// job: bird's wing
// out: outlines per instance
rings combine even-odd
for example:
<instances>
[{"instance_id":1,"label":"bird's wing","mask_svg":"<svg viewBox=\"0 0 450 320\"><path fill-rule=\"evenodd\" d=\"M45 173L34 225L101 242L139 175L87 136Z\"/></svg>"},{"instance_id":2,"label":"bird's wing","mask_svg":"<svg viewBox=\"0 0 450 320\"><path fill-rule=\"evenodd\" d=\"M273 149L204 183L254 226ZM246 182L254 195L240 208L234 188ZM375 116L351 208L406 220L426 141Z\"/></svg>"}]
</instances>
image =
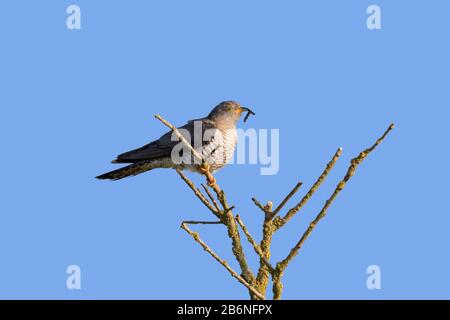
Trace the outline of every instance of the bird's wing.
<instances>
[{"instance_id":1,"label":"bird's wing","mask_svg":"<svg viewBox=\"0 0 450 320\"><path fill-rule=\"evenodd\" d=\"M117 163L129 163L166 157L170 157L173 147L181 142L174 135L174 140L172 140L172 131L169 131L158 139L147 144L141 147L124 153L117 156L117 159L112 162ZM214 124L211 120L205 119L200 119L198 120L191 120L185 125L178 128L180 133L192 144L194 136L194 121L202 121L202 137L206 130L212 129L216 128ZM210 141L204 141L203 146L207 145Z\"/></svg>"}]
</instances>

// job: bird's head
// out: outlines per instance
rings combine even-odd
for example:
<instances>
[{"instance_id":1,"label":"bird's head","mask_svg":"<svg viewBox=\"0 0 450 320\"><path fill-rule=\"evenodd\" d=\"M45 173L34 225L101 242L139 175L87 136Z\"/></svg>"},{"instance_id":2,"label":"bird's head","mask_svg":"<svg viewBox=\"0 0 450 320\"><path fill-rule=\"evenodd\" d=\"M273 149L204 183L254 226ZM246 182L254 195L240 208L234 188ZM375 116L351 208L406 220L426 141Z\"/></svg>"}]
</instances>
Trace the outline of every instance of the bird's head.
<instances>
[{"instance_id":1,"label":"bird's head","mask_svg":"<svg viewBox=\"0 0 450 320\"><path fill-rule=\"evenodd\" d=\"M223 101L213 109L208 116L211 120L215 121L217 125L225 128L229 128L234 127L240 118L241 114L245 112L252 114L255 113L248 108L242 106L238 102L232 101Z\"/></svg>"}]
</instances>

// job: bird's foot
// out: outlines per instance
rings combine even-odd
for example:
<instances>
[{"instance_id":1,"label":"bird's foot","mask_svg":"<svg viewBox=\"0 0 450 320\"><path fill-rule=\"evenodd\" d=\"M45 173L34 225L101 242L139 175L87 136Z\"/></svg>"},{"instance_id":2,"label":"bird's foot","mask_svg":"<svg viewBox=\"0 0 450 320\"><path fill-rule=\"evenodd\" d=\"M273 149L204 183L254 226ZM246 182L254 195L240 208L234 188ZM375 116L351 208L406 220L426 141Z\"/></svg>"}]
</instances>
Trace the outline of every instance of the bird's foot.
<instances>
[{"instance_id":1,"label":"bird's foot","mask_svg":"<svg viewBox=\"0 0 450 320\"><path fill-rule=\"evenodd\" d=\"M203 163L200 167L201 174L206 175L210 172L210 165L206 163Z\"/></svg>"},{"instance_id":2,"label":"bird's foot","mask_svg":"<svg viewBox=\"0 0 450 320\"><path fill-rule=\"evenodd\" d=\"M210 187L214 187L216 184L216 178L211 175L212 176L207 177L207 185Z\"/></svg>"},{"instance_id":3,"label":"bird's foot","mask_svg":"<svg viewBox=\"0 0 450 320\"><path fill-rule=\"evenodd\" d=\"M200 172L204 175L205 175L207 180L207 184L209 187L213 187L216 185L216 181L215 177L211 174L210 169L210 165L205 163L203 163L200 167Z\"/></svg>"}]
</instances>

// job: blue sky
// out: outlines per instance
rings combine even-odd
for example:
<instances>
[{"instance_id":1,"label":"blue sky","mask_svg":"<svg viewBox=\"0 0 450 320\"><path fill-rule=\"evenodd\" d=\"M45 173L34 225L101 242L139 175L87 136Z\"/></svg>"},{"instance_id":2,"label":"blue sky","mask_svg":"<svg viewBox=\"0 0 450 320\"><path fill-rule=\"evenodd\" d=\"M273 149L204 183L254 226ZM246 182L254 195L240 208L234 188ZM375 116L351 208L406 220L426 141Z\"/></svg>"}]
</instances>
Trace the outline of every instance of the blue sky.
<instances>
[{"instance_id":1,"label":"blue sky","mask_svg":"<svg viewBox=\"0 0 450 320\"><path fill-rule=\"evenodd\" d=\"M2 174L0 181L0 298L115 299L193 299L248 298L247 291L178 227L182 220L205 220L213 218L172 171L158 170L117 182L96 181L93 177L115 167L108 162L117 154L159 137L166 129L152 117L158 112L177 125L205 115L221 100L233 99L253 108L257 115L241 127L280 129L280 171L275 176L261 176L258 165L232 165L219 172L216 177L254 236L259 239L262 216L249 200L253 197L278 203L297 181L303 181L305 190L313 183L338 146L345 152L322 188L299 216L275 236L272 253L276 261L285 256L343 175L351 158L370 144L393 122L397 125L391 136L365 161L285 273L284 299L339 298L371 299L418 298L450 298L449 215L447 200L449 193L448 150L449 88L448 1L175 1L76 1L40 2L23 0L3 2L0 17L1 50L0 55ZM236 268L224 230L218 226L196 226L205 241ZM66 27L66 6L75 3L81 7L82 29L70 31ZM366 9L371 3L381 6L382 30L367 30ZM66 267L74 264L81 267L82 290L66 289ZM367 266L380 265L382 290L367 290ZM248 244L244 246L254 271L258 262ZM198 184L204 178L190 174Z\"/></svg>"}]
</instances>

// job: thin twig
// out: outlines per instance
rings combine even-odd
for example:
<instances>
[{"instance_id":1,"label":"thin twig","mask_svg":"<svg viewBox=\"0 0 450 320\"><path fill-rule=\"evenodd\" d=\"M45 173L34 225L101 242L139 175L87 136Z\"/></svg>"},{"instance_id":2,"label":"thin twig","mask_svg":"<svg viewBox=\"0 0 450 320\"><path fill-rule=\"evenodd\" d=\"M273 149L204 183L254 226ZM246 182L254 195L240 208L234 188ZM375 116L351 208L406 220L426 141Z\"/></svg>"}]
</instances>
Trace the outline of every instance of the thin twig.
<instances>
[{"instance_id":1,"label":"thin twig","mask_svg":"<svg viewBox=\"0 0 450 320\"><path fill-rule=\"evenodd\" d=\"M224 214L227 214L236 208L235 207L234 205L228 208L223 211Z\"/></svg>"},{"instance_id":2,"label":"thin twig","mask_svg":"<svg viewBox=\"0 0 450 320\"><path fill-rule=\"evenodd\" d=\"M252 200L256 206L260 209L266 214L270 213L271 212L267 212L266 208L255 198L253 196Z\"/></svg>"},{"instance_id":3,"label":"thin twig","mask_svg":"<svg viewBox=\"0 0 450 320\"><path fill-rule=\"evenodd\" d=\"M250 292L261 300L264 300L264 296L260 294L257 290L231 268L226 261L220 258L200 237L199 234L190 230L188 226L183 222L180 227L187 232L195 241L201 245L203 249L207 252L227 270L231 275L231 276L235 278L249 290Z\"/></svg>"},{"instance_id":4,"label":"thin twig","mask_svg":"<svg viewBox=\"0 0 450 320\"><path fill-rule=\"evenodd\" d=\"M213 204L217 211L221 211L218 205L218 204L214 198L212 194L208 188L208 187L203 184L201 184L201 185L207 194L209 198Z\"/></svg>"},{"instance_id":5,"label":"thin twig","mask_svg":"<svg viewBox=\"0 0 450 320\"><path fill-rule=\"evenodd\" d=\"M221 221L200 221L186 220L188 221L183 221L182 224L202 224L206 225L217 224L223 224L223 222Z\"/></svg>"},{"instance_id":6,"label":"thin twig","mask_svg":"<svg viewBox=\"0 0 450 320\"><path fill-rule=\"evenodd\" d=\"M188 147L194 156L199 162L199 164L203 164L203 159L202 155L197 152L193 147L190 142L188 142L184 136L180 133L178 129L166 120L161 116L157 114L156 116L155 114L155 118L159 120L165 125L172 130L175 134L186 147Z\"/></svg>"},{"instance_id":7,"label":"thin twig","mask_svg":"<svg viewBox=\"0 0 450 320\"><path fill-rule=\"evenodd\" d=\"M302 182L299 182L292 190L284 199L276 209L272 212L272 216L269 218L272 218L276 216L284 206L300 188L302 186Z\"/></svg>"},{"instance_id":8,"label":"thin twig","mask_svg":"<svg viewBox=\"0 0 450 320\"><path fill-rule=\"evenodd\" d=\"M266 258L260 247L253 238L250 233L246 226L243 222L239 215L235 215L237 216L235 218L242 230L246 236L249 242L253 247L255 251L259 256L261 260L265 263L271 273L272 273L274 269L270 263Z\"/></svg>"},{"instance_id":9,"label":"thin twig","mask_svg":"<svg viewBox=\"0 0 450 320\"><path fill-rule=\"evenodd\" d=\"M373 146L363 151L356 157L351 160L351 163L344 178L339 182L334 191L321 210L314 220L310 224L309 226L295 246L290 252L287 257L277 264L277 269L284 270L292 259L296 256L304 243L321 219L325 217L328 209L335 199L340 192L342 191L346 184L354 174L359 164L381 143L390 131L395 127L392 123L385 132L376 142Z\"/></svg>"},{"instance_id":10,"label":"thin twig","mask_svg":"<svg viewBox=\"0 0 450 320\"><path fill-rule=\"evenodd\" d=\"M190 188L203 204L218 217L220 216L220 210L218 210L210 204L210 203L206 198L194 184L181 170L177 169L176 170L176 171L180 176L182 179Z\"/></svg>"},{"instance_id":11,"label":"thin twig","mask_svg":"<svg viewBox=\"0 0 450 320\"><path fill-rule=\"evenodd\" d=\"M327 165L325 169L317 180L306 194L296 206L289 210L285 216L281 218L282 217L277 217L274 221L274 225L276 230L280 228L284 225L303 207L317 190L322 183L326 178L338 159L342 153L342 148L339 148L336 152L331 160Z\"/></svg>"}]
</instances>

